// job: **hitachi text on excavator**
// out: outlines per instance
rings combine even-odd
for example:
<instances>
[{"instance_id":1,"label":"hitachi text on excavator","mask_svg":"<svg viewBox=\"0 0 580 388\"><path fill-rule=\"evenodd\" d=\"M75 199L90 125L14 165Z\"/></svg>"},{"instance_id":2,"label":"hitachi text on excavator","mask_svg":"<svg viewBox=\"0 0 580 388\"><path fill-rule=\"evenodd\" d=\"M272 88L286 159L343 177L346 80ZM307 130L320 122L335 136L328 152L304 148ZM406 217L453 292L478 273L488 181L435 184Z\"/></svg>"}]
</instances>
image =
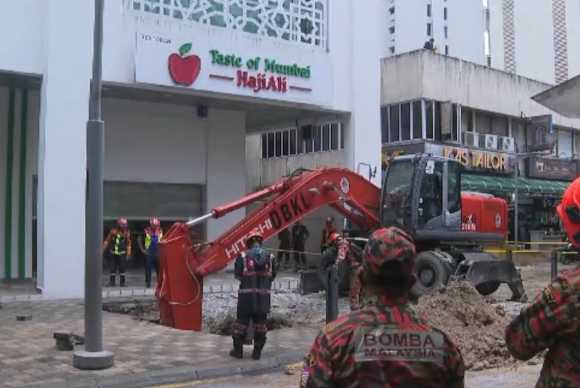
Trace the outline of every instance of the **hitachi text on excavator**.
<instances>
[{"instance_id":1,"label":"hitachi text on excavator","mask_svg":"<svg viewBox=\"0 0 580 388\"><path fill-rule=\"evenodd\" d=\"M254 228L260 228L265 240L322 206L329 206L344 216L356 229L356 243L364 246L366 237L375 230L382 227L396 226L406 231L414 238L418 254L415 267L417 282L412 291L415 296L433 293L450 280L462 280L470 282L484 295L493 294L503 282L510 287L515 300L525 296L522 280L514 264L484 251L480 244L487 242L504 242L507 237L507 204L503 199L484 194L461 191L461 166L457 160L426 154L395 156L384 173L381 189L364 177L346 168L319 168L294 174L273 185L231 203L214 208L210 213L189 222L173 224L160 245L160 269L156 292L159 303L162 324L184 330L201 331L202 321L203 277L223 270L244 248L245 237ZM260 200L266 200L261 206L212 242L191 245L190 227L211 219L215 219ZM336 253L329 248L323 255L318 265L323 270L333 262ZM347 268L343 267L339 269L340 282L344 284L348 278Z\"/></svg>"}]
</instances>

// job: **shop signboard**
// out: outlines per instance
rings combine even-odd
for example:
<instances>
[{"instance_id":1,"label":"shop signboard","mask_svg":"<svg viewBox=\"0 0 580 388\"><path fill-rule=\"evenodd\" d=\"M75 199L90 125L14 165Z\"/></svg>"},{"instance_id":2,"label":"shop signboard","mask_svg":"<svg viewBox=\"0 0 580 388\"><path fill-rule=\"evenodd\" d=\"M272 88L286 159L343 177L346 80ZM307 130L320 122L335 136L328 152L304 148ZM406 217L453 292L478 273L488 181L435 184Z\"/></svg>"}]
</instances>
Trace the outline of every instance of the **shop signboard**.
<instances>
[{"instance_id":1,"label":"shop signboard","mask_svg":"<svg viewBox=\"0 0 580 388\"><path fill-rule=\"evenodd\" d=\"M318 106L331 107L333 103L333 75L331 61L327 52L286 42L282 42L204 25L189 26L179 29L170 29L143 23L138 26L136 33L135 60L135 82L139 83L188 89L193 91L208 92L229 95L307 104Z\"/></svg>"},{"instance_id":2,"label":"shop signboard","mask_svg":"<svg viewBox=\"0 0 580 388\"><path fill-rule=\"evenodd\" d=\"M555 159L541 158L530 158L527 165L528 171L528 177L535 178L555 180L572 181L578 176L578 166L577 161L572 161Z\"/></svg>"},{"instance_id":3,"label":"shop signboard","mask_svg":"<svg viewBox=\"0 0 580 388\"><path fill-rule=\"evenodd\" d=\"M382 167L385 168L387 167L390 159L391 158L402 155L406 155L424 152L425 148L425 142L414 142L412 143L388 144L383 145L382 150Z\"/></svg>"},{"instance_id":4,"label":"shop signboard","mask_svg":"<svg viewBox=\"0 0 580 388\"><path fill-rule=\"evenodd\" d=\"M514 172L515 164L515 155L507 153L476 149L471 149L449 145L428 143L425 150L436 155L455 159L461 163L467 170L480 171L484 171L496 174L510 174Z\"/></svg>"}]
</instances>

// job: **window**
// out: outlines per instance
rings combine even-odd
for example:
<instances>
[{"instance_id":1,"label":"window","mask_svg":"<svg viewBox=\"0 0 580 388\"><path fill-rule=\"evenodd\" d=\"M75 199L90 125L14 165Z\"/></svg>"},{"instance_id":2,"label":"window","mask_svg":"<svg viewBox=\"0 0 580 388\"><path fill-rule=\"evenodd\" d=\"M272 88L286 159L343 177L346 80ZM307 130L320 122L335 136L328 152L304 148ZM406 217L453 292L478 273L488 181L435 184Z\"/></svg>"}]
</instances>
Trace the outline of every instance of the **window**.
<instances>
[{"instance_id":1,"label":"window","mask_svg":"<svg viewBox=\"0 0 580 388\"><path fill-rule=\"evenodd\" d=\"M394 54L395 52L395 48L396 47L393 46L389 47L389 52L390 54Z\"/></svg>"},{"instance_id":2,"label":"window","mask_svg":"<svg viewBox=\"0 0 580 388\"><path fill-rule=\"evenodd\" d=\"M459 117L458 106L457 104L453 104L451 105L452 113L452 125L451 136L451 140L456 141L458 141L459 137L458 136L458 129L460 125L458 121Z\"/></svg>"},{"instance_id":3,"label":"window","mask_svg":"<svg viewBox=\"0 0 580 388\"><path fill-rule=\"evenodd\" d=\"M432 27L431 23L427 23L427 35L430 36L432 35L432 30L431 26Z\"/></svg>"},{"instance_id":4,"label":"window","mask_svg":"<svg viewBox=\"0 0 580 388\"><path fill-rule=\"evenodd\" d=\"M281 156L287 156L289 155L290 137L290 132L288 131L283 131L282 134L282 152Z\"/></svg>"},{"instance_id":5,"label":"window","mask_svg":"<svg viewBox=\"0 0 580 388\"><path fill-rule=\"evenodd\" d=\"M318 152L322 150L322 129L320 126L316 126L315 128L314 126L314 139L313 152Z\"/></svg>"},{"instance_id":6,"label":"window","mask_svg":"<svg viewBox=\"0 0 580 388\"><path fill-rule=\"evenodd\" d=\"M330 148L330 125L324 125L322 128L322 150L327 152Z\"/></svg>"},{"instance_id":7,"label":"window","mask_svg":"<svg viewBox=\"0 0 580 388\"><path fill-rule=\"evenodd\" d=\"M275 137L274 133L269 133L268 136L268 158L275 157Z\"/></svg>"},{"instance_id":8,"label":"window","mask_svg":"<svg viewBox=\"0 0 580 388\"><path fill-rule=\"evenodd\" d=\"M439 141L441 141L442 128L441 115L441 103L436 101L435 104L434 117L435 131L434 136L434 140Z\"/></svg>"},{"instance_id":9,"label":"window","mask_svg":"<svg viewBox=\"0 0 580 388\"><path fill-rule=\"evenodd\" d=\"M460 177L460 167L459 163L448 163L448 211L452 214L458 212L461 208L461 200Z\"/></svg>"},{"instance_id":10,"label":"window","mask_svg":"<svg viewBox=\"0 0 580 388\"><path fill-rule=\"evenodd\" d=\"M330 149L335 150L339 149L339 125L335 123L336 124L331 124L331 136Z\"/></svg>"},{"instance_id":11,"label":"window","mask_svg":"<svg viewBox=\"0 0 580 388\"><path fill-rule=\"evenodd\" d=\"M261 146L262 158L267 158L268 156L268 135L266 134L262 134L261 137Z\"/></svg>"},{"instance_id":12,"label":"window","mask_svg":"<svg viewBox=\"0 0 580 388\"><path fill-rule=\"evenodd\" d=\"M389 32L390 34L394 34L395 32L395 27L393 26L389 28Z\"/></svg>"},{"instance_id":13,"label":"window","mask_svg":"<svg viewBox=\"0 0 580 388\"><path fill-rule=\"evenodd\" d=\"M425 102L426 108L426 135L427 139L434 139L434 110L433 101L427 101Z\"/></svg>"},{"instance_id":14,"label":"window","mask_svg":"<svg viewBox=\"0 0 580 388\"><path fill-rule=\"evenodd\" d=\"M448 39L448 27L446 26L444 26L444 35L445 39Z\"/></svg>"},{"instance_id":15,"label":"window","mask_svg":"<svg viewBox=\"0 0 580 388\"><path fill-rule=\"evenodd\" d=\"M282 136L281 132L276 132L275 135L275 156L278 157L282 155Z\"/></svg>"},{"instance_id":16,"label":"window","mask_svg":"<svg viewBox=\"0 0 580 388\"><path fill-rule=\"evenodd\" d=\"M401 104L401 133L403 141L411 139L411 105L412 104L408 103Z\"/></svg>"},{"instance_id":17,"label":"window","mask_svg":"<svg viewBox=\"0 0 580 388\"><path fill-rule=\"evenodd\" d=\"M381 108L381 142L384 143L388 143L389 141L388 134L389 136L389 116L388 112L389 108L388 106L385 106Z\"/></svg>"},{"instance_id":18,"label":"window","mask_svg":"<svg viewBox=\"0 0 580 388\"><path fill-rule=\"evenodd\" d=\"M444 7L444 20L447 20L447 15L448 15L447 11L447 7Z\"/></svg>"},{"instance_id":19,"label":"window","mask_svg":"<svg viewBox=\"0 0 580 388\"><path fill-rule=\"evenodd\" d=\"M430 17L431 17L431 4L427 4L427 16Z\"/></svg>"},{"instance_id":20,"label":"window","mask_svg":"<svg viewBox=\"0 0 580 388\"><path fill-rule=\"evenodd\" d=\"M449 47L447 44L445 47L445 55L449 55Z\"/></svg>"},{"instance_id":21,"label":"window","mask_svg":"<svg viewBox=\"0 0 580 388\"><path fill-rule=\"evenodd\" d=\"M400 141L399 130L399 104L395 105L391 105L389 108L389 142Z\"/></svg>"},{"instance_id":22,"label":"window","mask_svg":"<svg viewBox=\"0 0 580 388\"><path fill-rule=\"evenodd\" d=\"M422 101L415 101L412 105L412 118L413 116L412 124L413 128L412 130L413 134L412 139L422 139L423 135L422 128L423 128L422 121Z\"/></svg>"},{"instance_id":23,"label":"window","mask_svg":"<svg viewBox=\"0 0 580 388\"><path fill-rule=\"evenodd\" d=\"M297 153L297 130L295 129L289 131L290 142L289 151L290 155L296 155Z\"/></svg>"},{"instance_id":24,"label":"window","mask_svg":"<svg viewBox=\"0 0 580 388\"><path fill-rule=\"evenodd\" d=\"M389 12L392 16L395 12L395 8L394 6L389 9Z\"/></svg>"}]
</instances>

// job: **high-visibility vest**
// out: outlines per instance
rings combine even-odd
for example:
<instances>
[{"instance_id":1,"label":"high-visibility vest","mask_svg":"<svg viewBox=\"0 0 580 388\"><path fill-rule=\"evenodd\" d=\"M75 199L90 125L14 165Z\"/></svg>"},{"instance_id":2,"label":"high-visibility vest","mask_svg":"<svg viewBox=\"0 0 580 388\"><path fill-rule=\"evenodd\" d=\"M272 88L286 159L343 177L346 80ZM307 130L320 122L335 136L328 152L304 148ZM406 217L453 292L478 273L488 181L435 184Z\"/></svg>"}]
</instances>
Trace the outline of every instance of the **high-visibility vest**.
<instances>
[{"instance_id":1,"label":"high-visibility vest","mask_svg":"<svg viewBox=\"0 0 580 388\"><path fill-rule=\"evenodd\" d=\"M113 246L111 250L111 253L115 255L121 255L127 253L127 245L128 243L126 238L124 234L120 232L118 232L113 238Z\"/></svg>"},{"instance_id":2,"label":"high-visibility vest","mask_svg":"<svg viewBox=\"0 0 580 388\"><path fill-rule=\"evenodd\" d=\"M153 242L156 249L156 243L162 239L163 233L161 229L157 229L153 230L149 228L145 230L145 249L148 250L151 246Z\"/></svg>"}]
</instances>

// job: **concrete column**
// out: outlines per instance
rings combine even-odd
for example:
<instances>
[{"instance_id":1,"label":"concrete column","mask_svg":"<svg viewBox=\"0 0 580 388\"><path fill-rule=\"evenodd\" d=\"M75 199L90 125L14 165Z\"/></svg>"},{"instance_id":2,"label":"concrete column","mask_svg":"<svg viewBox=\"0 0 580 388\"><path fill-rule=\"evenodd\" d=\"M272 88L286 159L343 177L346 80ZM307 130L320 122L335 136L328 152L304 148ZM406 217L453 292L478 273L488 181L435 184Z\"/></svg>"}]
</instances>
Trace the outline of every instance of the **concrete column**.
<instances>
[{"instance_id":1,"label":"concrete column","mask_svg":"<svg viewBox=\"0 0 580 388\"><path fill-rule=\"evenodd\" d=\"M210 109L208 113L207 134L206 191L206 209L208 213L213 207L241 198L246 195L245 132L245 112ZM209 220L207 226L207 238L210 242L215 239L245 216L245 209L241 209L218 220Z\"/></svg>"},{"instance_id":2,"label":"concrete column","mask_svg":"<svg viewBox=\"0 0 580 388\"><path fill-rule=\"evenodd\" d=\"M359 1L350 0L352 20L352 53L351 57L352 71L350 78L351 83L352 109L351 115L345 119L345 158L346 166L356 171L359 166L362 175L368 176L369 167L360 164L370 164L373 170L376 166L377 172L373 182L380 186L381 178L381 123L380 112L381 78L380 69L381 37L377 33L380 29L381 19L384 15L377 12L369 12L369 10L380 8L380 0L367 0L363 7Z\"/></svg>"},{"instance_id":3,"label":"concrete column","mask_svg":"<svg viewBox=\"0 0 580 388\"><path fill-rule=\"evenodd\" d=\"M44 293L59 297L81 297L84 293L84 250L86 155L86 123L88 119L88 107L92 58L92 36L94 5L92 1L66 0L46 0L45 45L45 63L41 96L41 108L39 124L39 149L38 172L39 177L38 198L38 286Z\"/></svg>"}]
</instances>

